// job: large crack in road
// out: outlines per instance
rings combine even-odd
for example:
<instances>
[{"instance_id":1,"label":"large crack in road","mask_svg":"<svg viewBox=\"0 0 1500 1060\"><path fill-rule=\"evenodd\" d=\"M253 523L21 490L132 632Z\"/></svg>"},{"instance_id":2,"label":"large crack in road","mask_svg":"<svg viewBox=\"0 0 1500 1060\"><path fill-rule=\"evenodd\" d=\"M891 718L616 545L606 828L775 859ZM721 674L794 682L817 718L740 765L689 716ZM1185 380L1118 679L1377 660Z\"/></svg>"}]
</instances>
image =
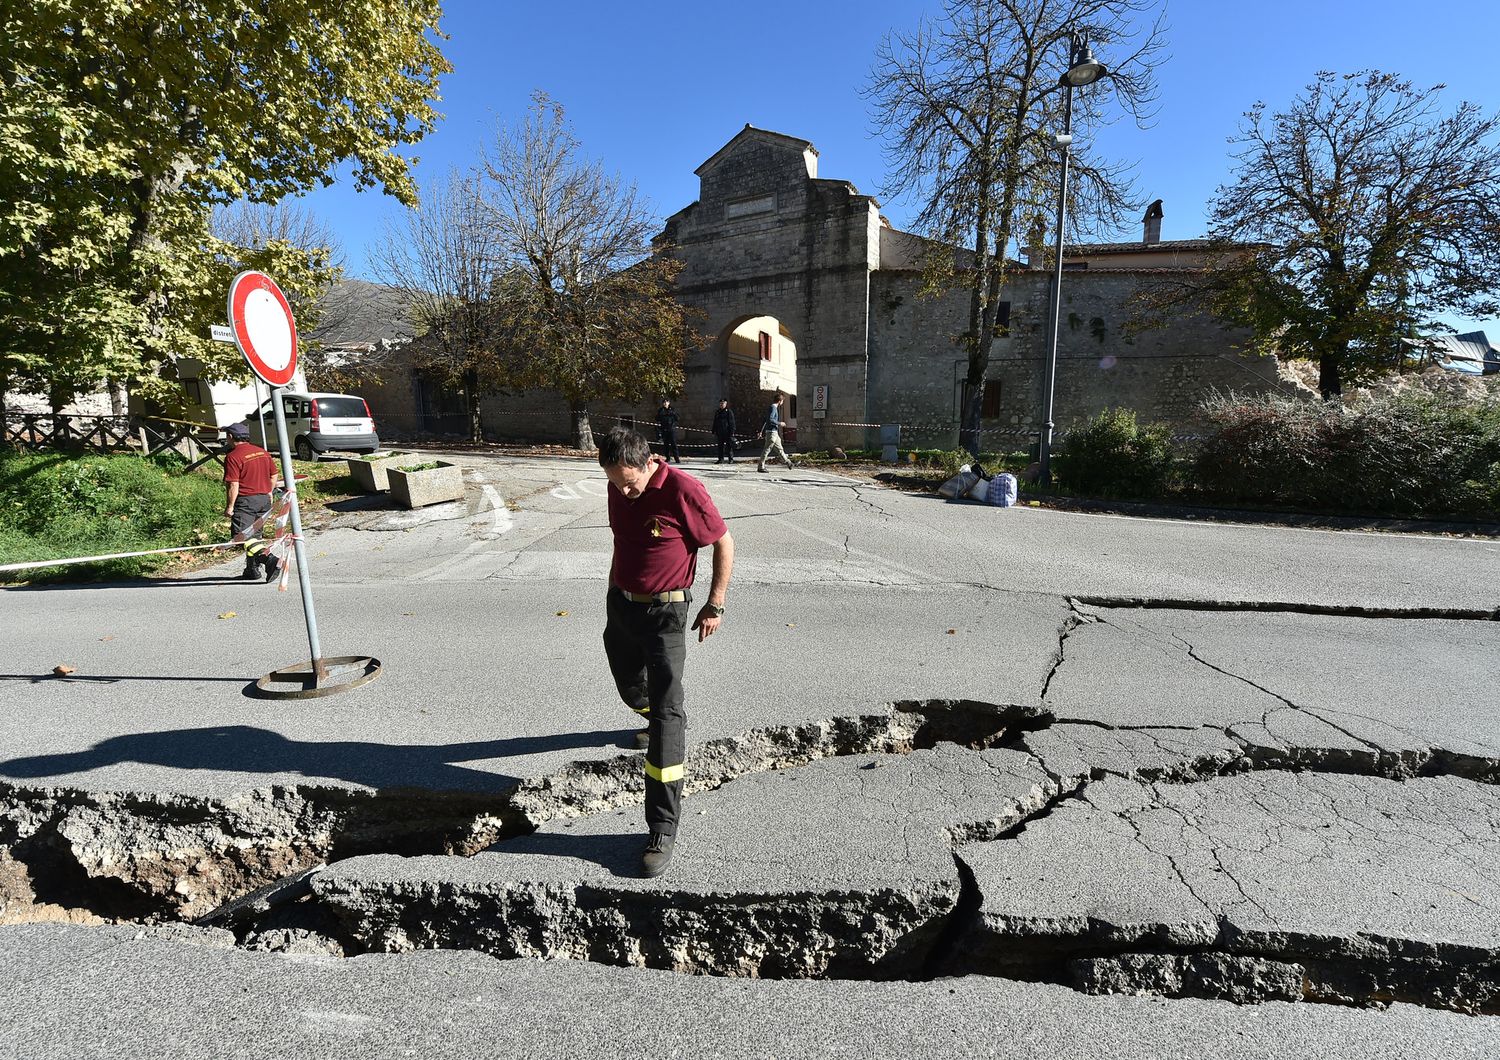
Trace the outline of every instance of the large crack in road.
<instances>
[{"instance_id":1,"label":"large crack in road","mask_svg":"<svg viewBox=\"0 0 1500 1060\"><path fill-rule=\"evenodd\" d=\"M1500 1012L1500 941L1493 936L1500 884L1483 866L1500 860L1500 759L1442 748L1391 752L1349 732L1354 748L1269 741L1239 725L1124 725L1056 715L1054 680L1068 664L1068 639L1102 619L1077 602L1059 630L1057 651L1035 705L939 700L898 702L868 714L755 730L700 745L690 755L691 799L681 862L663 882L630 878L638 849L639 755L576 763L496 793L364 792L313 785L268 789L232 802L0 784L0 882L13 906L49 906L104 919L228 926L244 948L347 955L441 947L479 950L503 957L556 957L698 974L787 978L915 979L977 973L1066 984L1084 992L1141 992L1255 1002L1280 999L1355 1004L1407 1002L1478 1013ZM1210 659L1178 637L1188 659L1337 729L1320 713ZM1370 864L1408 866L1352 904ZM1321 906L1354 906L1345 918L1308 916Z\"/></svg>"}]
</instances>

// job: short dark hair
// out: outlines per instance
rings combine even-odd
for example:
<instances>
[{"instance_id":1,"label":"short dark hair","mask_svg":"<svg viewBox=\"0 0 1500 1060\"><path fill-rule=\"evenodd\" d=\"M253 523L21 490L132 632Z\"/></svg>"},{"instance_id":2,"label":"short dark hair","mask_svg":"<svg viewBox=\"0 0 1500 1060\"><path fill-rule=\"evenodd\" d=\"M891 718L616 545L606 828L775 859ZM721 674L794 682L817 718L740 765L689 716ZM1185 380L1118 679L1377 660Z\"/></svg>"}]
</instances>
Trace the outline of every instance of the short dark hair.
<instances>
[{"instance_id":1,"label":"short dark hair","mask_svg":"<svg viewBox=\"0 0 1500 1060\"><path fill-rule=\"evenodd\" d=\"M641 469L645 468L651 455L650 447L646 438L631 428L617 426L610 429L598 443L598 459L601 467L621 466Z\"/></svg>"},{"instance_id":2,"label":"short dark hair","mask_svg":"<svg viewBox=\"0 0 1500 1060\"><path fill-rule=\"evenodd\" d=\"M773 402L778 403L782 401L785 396L782 392L778 391L774 397Z\"/></svg>"}]
</instances>

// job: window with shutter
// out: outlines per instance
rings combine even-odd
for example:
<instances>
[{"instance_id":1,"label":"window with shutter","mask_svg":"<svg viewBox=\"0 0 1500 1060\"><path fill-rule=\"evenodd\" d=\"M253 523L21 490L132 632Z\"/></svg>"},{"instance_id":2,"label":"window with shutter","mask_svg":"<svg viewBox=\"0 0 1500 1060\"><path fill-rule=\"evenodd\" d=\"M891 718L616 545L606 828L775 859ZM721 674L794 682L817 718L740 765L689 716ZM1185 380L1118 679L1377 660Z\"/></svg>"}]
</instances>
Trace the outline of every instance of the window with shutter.
<instances>
[{"instance_id":1,"label":"window with shutter","mask_svg":"<svg viewBox=\"0 0 1500 1060\"><path fill-rule=\"evenodd\" d=\"M1001 414L1001 406L1002 386L1001 381L993 379L986 379L982 402L981 417L987 419L998 418Z\"/></svg>"}]
</instances>

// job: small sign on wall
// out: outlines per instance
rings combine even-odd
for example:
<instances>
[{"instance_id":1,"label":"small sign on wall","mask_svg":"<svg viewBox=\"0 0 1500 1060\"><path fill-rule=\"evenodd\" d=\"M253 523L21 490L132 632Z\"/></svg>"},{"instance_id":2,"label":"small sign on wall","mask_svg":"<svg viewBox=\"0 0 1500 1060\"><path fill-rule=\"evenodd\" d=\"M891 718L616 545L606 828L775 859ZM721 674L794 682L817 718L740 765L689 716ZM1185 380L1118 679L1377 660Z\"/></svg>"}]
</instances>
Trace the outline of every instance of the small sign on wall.
<instances>
[{"instance_id":1,"label":"small sign on wall","mask_svg":"<svg viewBox=\"0 0 1500 1060\"><path fill-rule=\"evenodd\" d=\"M813 409L816 417L818 412L826 412L828 408L829 394L830 387L827 385L817 385L813 387Z\"/></svg>"}]
</instances>

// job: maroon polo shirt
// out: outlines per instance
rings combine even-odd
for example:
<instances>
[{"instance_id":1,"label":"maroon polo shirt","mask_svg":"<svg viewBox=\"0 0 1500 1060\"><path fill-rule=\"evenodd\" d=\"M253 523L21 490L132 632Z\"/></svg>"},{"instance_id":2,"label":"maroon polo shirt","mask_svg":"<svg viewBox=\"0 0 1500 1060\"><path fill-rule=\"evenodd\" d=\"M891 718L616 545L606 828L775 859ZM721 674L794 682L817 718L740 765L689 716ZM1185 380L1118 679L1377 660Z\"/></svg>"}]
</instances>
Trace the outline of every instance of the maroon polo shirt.
<instances>
[{"instance_id":1,"label":"maroon polo shirt","mask_svg":"<svg viewBox=\"0 0 1500 1060\"><path fill-rule=\"evenodd\" d=\"M718 540L728 531L705 486L698 479L662 462L637 500L630 500L611 483L608 490L608 516L614 540L612 584L627 592L652 594L691 586L695 578L697 550Z\"/></svg>"},{"instance_id":2,"label":"maroon polo shirt","mask_svg":"<svg viewBox=\"0 0 1500 1060\"><path fill-rule=\"evenodd\" d=\"M248 442L239 442L225 457L224 483L240 483L240 496L248 496L270 494L277 477L274 458L264 449Z\"/></svg>"}]
</instances>

